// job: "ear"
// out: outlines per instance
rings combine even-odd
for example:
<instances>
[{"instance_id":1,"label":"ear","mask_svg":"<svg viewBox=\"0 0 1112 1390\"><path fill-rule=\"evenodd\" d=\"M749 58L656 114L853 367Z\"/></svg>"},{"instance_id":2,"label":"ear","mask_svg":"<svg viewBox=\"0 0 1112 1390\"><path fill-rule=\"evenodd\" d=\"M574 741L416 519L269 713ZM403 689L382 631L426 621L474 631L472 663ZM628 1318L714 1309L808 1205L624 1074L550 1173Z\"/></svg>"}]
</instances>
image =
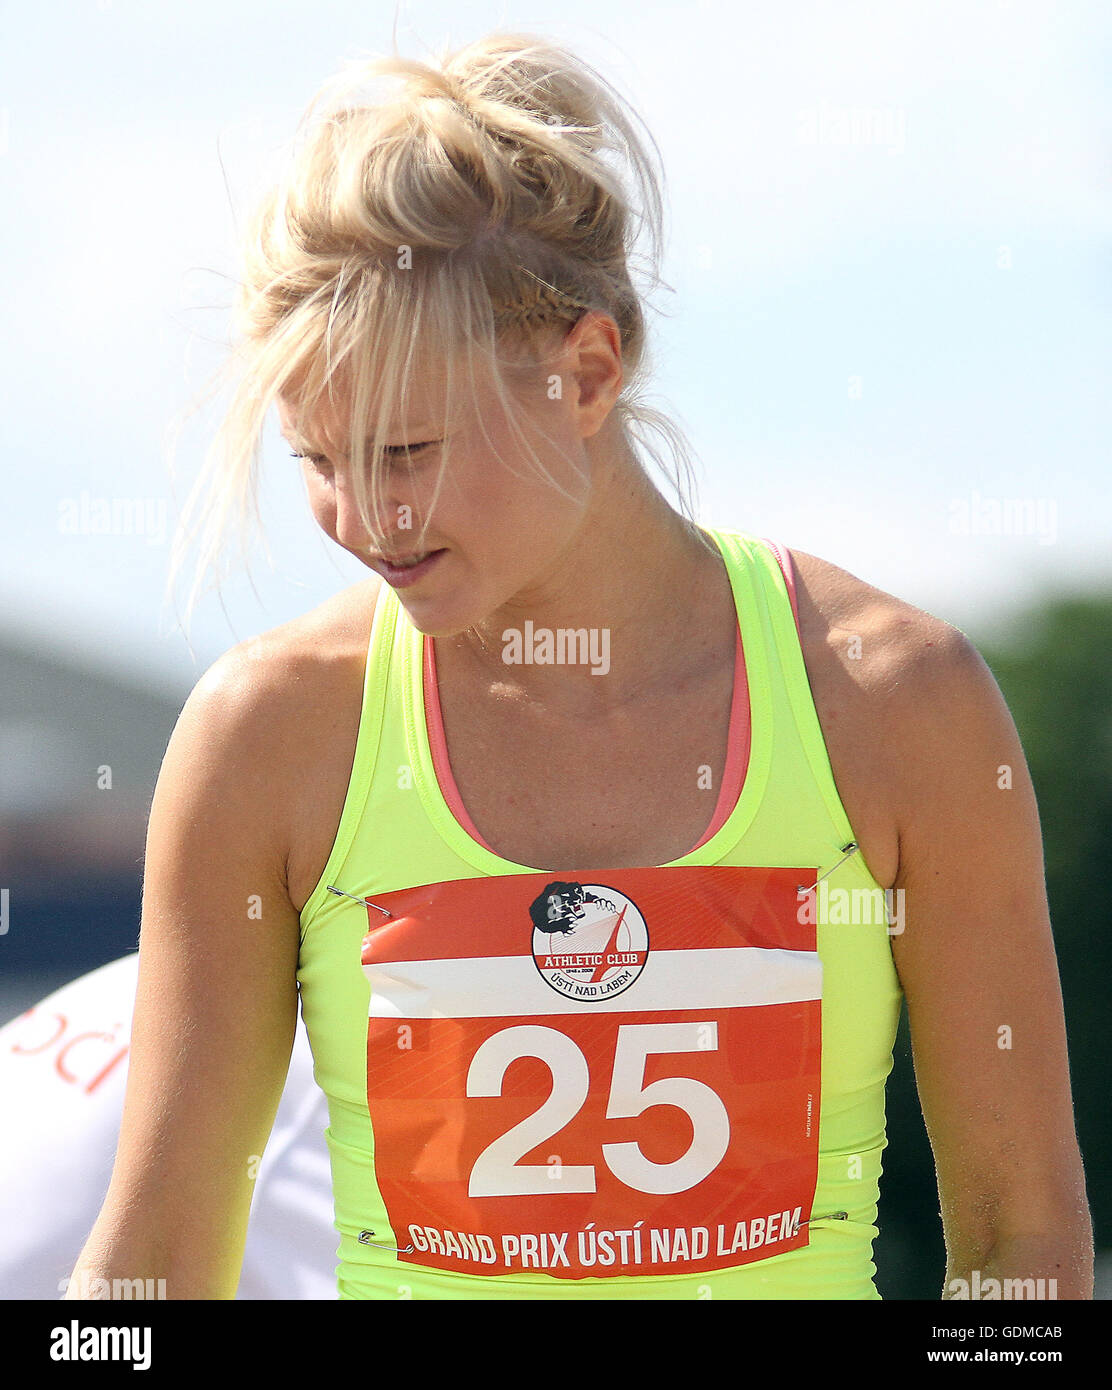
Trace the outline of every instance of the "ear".
<instances>
[{"instance_id":1,"label":"ear","mask_svg":"<svg viewBox=\"0 0 1112 1390\"><path fill-rule=\"evenodd\" d=\"M580 416L580 428L583 438L591 437L602 428L620 394L624 379L619 327L612 316L596 311L587 311L573 327L565 343L570 377L575 381L578 391L577 406Z\"/></svg>"}]
</instances>

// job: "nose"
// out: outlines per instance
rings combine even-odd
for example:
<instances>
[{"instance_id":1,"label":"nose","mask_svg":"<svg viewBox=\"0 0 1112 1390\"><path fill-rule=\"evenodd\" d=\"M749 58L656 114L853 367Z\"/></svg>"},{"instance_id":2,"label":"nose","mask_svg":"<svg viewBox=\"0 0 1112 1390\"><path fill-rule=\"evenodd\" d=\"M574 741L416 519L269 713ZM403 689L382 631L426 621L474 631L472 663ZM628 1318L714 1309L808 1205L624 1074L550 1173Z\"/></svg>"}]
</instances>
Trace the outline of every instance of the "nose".
<instances>
[{"instance_id":1,"label":"nose","mask_svg":"<svg viewBox=\"0 0 1112 1390\"><path fill-rule=\"evenodd\" d=\"M367 501L372 527L369 531L360 515L351 475L345 471L337 474L333 489L335 538L342 547L361 554L391 552L399 548L399 534L411 543L401 548L412 548L412 538L419 534L421 520L411 499L403 503L401 490L393 487L389 479L385 481L379 507L376 511L374 494L369 495ZM380 542L376 537L386 538Z\"/></svg>"},{"instance_id":2,"label":"nose","mask_svg":"<svg viewBox=\"0 0 1112 1390\"><path fill-rule=\"evenodd\" d=\"M338 471L333 490L335 513L334 523L336 540L345 550L361 552L371 549L368 532L359 511L357 500L350 477L346 472L341 475Z\"/></svg>"}]
</instances>

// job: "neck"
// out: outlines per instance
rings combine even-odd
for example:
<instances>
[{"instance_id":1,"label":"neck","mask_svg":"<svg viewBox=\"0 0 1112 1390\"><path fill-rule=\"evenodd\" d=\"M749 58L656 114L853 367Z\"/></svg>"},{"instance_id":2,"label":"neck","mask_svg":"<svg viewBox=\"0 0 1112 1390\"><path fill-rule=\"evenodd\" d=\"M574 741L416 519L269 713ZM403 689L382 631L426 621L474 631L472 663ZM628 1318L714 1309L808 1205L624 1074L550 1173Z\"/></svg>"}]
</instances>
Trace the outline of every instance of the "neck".
<instances>
[{"instance_id":1,"label":"neck","mask_svg":"<svg viewBox=\"0 0 1112 1390\"><path fill-rule=\"evenodd\" d=\"M437 661L459 661L505 696L579 717L606 713L638 699L677 689L684 679L709 675L724 658L732 664L735 615L728 575L712 539L670 507L633 458L628 466L616 469L550 572L539 577L486 619L446 640L437 639ZM585 631L586 641L559 637Z\"/></svg>"}]
</instances>

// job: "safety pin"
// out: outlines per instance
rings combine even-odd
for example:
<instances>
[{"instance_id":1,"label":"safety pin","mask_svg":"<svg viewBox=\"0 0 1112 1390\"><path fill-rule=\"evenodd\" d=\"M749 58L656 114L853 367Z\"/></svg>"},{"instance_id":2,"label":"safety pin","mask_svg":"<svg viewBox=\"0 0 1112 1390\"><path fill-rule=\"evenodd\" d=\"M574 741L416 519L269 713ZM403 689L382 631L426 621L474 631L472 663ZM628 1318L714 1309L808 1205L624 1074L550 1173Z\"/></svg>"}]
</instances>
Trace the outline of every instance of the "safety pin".
<instances>
[{"instance_id":1,"label":"safety pin","mask_svg":"<svg viewBox=\"0 0 1112 1390\"><path fill-rule=\"evenodd\" d=\"M334 886L328 885L326 890L338 895L346 896L355 901L368 906L374 907L388 918L394 916L390 911L372 902L368 899L358 897L338 888Z\"/></svg>"},{"instance_id":2,"label":"safety pin","mask_svg":"<svg viewBox=\"0 0 1112 1390\"><path fill-rule=\"evenodd\" d=\"M816 1221L825 1220L843 1220L848 1219L848 1212L844 1211L841 1211L822 1216L809 1218L807 1221L800 1221L800 1226L811 1224Z\"/></svg>"},{"instance_id":3,"label":"safety pin","mask_svg":"<svg viewBox=\"0 0 1112 1390\"><path fill-rule=\"evenodd\" d=\"M365 1230L360 1232L357 1238L360 1243L373 1246L375 1248L393 1251L400 1253L412 1253L416 1248L411 1244L406 1247L394 1247L380 1244L369 1239L376 1232Z\"/></svg>"},{"instance_id":4,"label":"safety pin","mask_svg":"<svg viewBox=\"0 0 1112 1390\"><path fill-rule=\"evenodd\" d=\"M798 885L797 892L801 895L811 891L824 879L832 873L854 853L860 848L857 842L851 841L842 847L842 858L834 865L816 879L815 883L809 886Z\"/></svg>"}]
</instances>

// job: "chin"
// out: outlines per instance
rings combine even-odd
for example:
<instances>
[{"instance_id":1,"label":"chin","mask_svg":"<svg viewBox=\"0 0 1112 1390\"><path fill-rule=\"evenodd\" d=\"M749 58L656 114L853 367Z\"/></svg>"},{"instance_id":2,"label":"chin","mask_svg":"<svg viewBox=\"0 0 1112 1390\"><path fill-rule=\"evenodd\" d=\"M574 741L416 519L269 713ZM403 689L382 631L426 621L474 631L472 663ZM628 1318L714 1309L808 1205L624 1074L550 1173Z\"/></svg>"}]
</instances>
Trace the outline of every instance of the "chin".
<instances>
[{"instance_id":1,"label":"chin","mask_svg":"<svg viewBox=\"0 0 1112 1390\"><path fill-rule=\"evenodd\" d=\"M398 590L394 593L400 605L405 611L409 621L416 630L431 638L448 639L466 630L472 624L466 618L460 618L455 620L434 602L415 602ZM383 580L384 587L389 587Z\"/></svg>"}]
</instances>

